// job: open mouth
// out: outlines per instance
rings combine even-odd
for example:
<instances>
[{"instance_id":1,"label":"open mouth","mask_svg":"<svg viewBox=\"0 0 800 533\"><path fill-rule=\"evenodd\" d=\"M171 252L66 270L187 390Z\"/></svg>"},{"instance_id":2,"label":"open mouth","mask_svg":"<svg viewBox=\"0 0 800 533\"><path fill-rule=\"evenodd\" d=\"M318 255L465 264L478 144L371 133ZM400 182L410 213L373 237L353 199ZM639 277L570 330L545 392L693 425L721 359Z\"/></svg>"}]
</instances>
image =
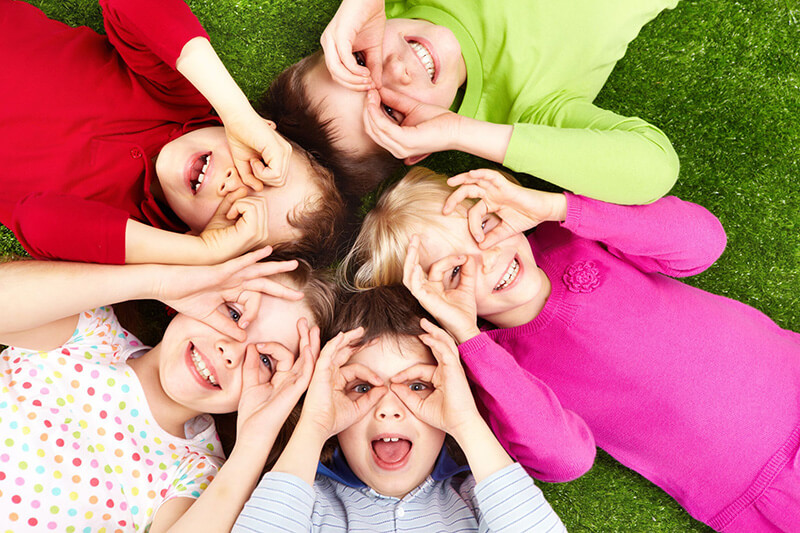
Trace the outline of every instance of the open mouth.
<instances>
[{"instance_id":1,"label":"open mouth","mask_svg":"<svg viewBox=\"0 0 800 533\"><path fill-rule=\"evenodd\" d=\"M201 155L193 162L189 171L189 184L193 194L196 194L203 184L209 164L211 153L207 153Z\"/></svg>"},{"instance_id":2,"label":"open mouth","mask_svg":"<svg viewBox=\"0 0 800 533\"><path fill-rule=\"evenodd\" d=\"M505 289L515 282L518 276L520 269L520 264L518 258L515 256L512 262L509 266L497 285L494 287L493 291L500 291Z\"/></svg>"},{"instance_id":3,"label":"open mouth","mask_svg":"<svg viewBox=\"0 0 800 533\"><path fill-rule=\"evenodd\" d=\"M201 354L196 349L194 345L190 343L190 358L194 368L196 371L198 376L206 383L215 388L221 388L218 383L217 377L216 377L211 368L209 368Z\"/></svg>"},{"instance_id":4,"label":"open mouth","mask_svg":"<svg viewBox=\"0 0 800 533\"><path fill-rule=\"evenodd\" d=\"M427 47L418 41L410 40L408 43L426 70L431 81L434 81L436 73L436 67L433 55Z\"/></svg>"},{"instance_id":5,"label":"open mouth","mask_svg":"<svg viewBox=\"0 0 800 533\"><path fill-rule=\"evenodd\" d=\"M394 470L402 468L407 463L412 446L412 442L404 437L398 436L381 436L371 442L371 445L376 464L380 467L387 470Z\"/></svg>"}]
</instances>

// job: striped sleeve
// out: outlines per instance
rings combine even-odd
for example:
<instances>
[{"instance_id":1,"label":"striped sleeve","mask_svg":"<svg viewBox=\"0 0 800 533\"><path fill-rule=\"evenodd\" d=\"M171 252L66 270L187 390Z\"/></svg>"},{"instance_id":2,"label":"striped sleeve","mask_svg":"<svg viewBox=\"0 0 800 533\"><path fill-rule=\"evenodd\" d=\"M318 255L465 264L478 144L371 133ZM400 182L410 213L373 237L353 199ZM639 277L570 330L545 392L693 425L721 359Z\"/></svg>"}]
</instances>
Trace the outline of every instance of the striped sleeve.
<instances>
[{"instance_id":1,"label":"striped sleeve","mask_svg":"<svg viewBox=\"0 0 800 533\"><path fill-rule=\"evenodd\" d=\"M268 472L264 476L251 496L238 518L232 531L234 533L263 532L280 532L303 533L311 531L312 527L311 517L315 499L315 492L308 484L298 477L290 474L278 472Z\"/></svg>"},{"instance_id":2,"label":"striped sleeve","mask_svg":"<svg viewBox=\"0 0 800 533\"><path fill-rule=\"evenodd\" d=\"M477 502L480 531L519 533L552 533L565 532L566 530L560 519L545 498L542 492L533 482L532 478L527 474L519 463L515 463L489 476L473 488L473 497Z\"/></svg>"}]
</instances>

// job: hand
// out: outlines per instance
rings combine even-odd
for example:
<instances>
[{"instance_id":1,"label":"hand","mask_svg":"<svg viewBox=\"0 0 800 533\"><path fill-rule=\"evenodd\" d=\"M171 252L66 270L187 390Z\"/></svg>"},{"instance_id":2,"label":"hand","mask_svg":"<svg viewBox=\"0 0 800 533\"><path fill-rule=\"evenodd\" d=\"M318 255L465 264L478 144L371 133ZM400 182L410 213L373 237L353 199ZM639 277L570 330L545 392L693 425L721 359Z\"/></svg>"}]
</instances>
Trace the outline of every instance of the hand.
<instances>
[{"instance_id":1,"label":"hand","mask_svg":"<svg viewBox=\"0 0 800 533\"><path fill-rule=\"evenodd\" d=\"M363 327L344 333L340 333L325 345L317 361L312 380L305 398L303 410L299 424L310 424L324 440L342 431L364 416L386 392L384 382L372 371L360 364L352 364L344 366L352 355L361 348L352 348L351 343L363 335ZM362 381L373 386L371 390L355 399L349 398L347 386L354 381Z\"/></svg>"},{"instance_id":2,"label":"hand","mask_svg":"<svg viewBox=\"0 0 800 533\"><path fill-rule=\"evenodd\" d=\"M288 174L292 151L292 145L276 131L274 122L261 118L252 109L244 115L233 118L223 117L227 138L236 169L244 184L256 191L261 191L265 185L275 187L279 187L285 184Z\"/></svg>"},{"instance_id":3,"label":"hand","mask_svg":"<svg viewBox=\"0 0 800 533\"><path fill-rule=\"evenodd\" d=\"M414 164L429 154L453 148L458 138L462 117L442 107L417 101L412 98L384 87L380 92L372 90L368 94L363 118L365 130L372 140L399 159L406 159L406 164ZM395 120L388 118L382 105L391 108Z\"/></svg>"},{"instance_id":4,"label":"hand","mask_svg":"<svg viewBox=\"0 0 800 533\"><path fill-rule=\"evenodd\" d=\"M458 187L447 199L442 210L445 215L452 213L458 204L467 198L476 198L480 199L468 211L468 221L470 233L482 249L486 249L511 236L534 227L543 221L554 220L563 221L566 216L566 195L529 189L510 182L499 172L486 169L479 169L456 175L448 179L447 183L452 187ZM498 224L491 224L488 232L484 233L484 224L489 213L496 214L500 220Z\"/></svg>"},{"instance_id":5,"label":"hand","mask_svg":"<svg viewBox=\"0 0 800 533\"><path fill-rule=\"evenodd\" d=\"M204 245L211 262L218 262L226 260L267 244L268 235L267 214L267 202L265 198L256 196L248 197L246 188L239 188L224 197L214 216L199 237Z\"/></svg>"},{"instance_id":6,"label":"hand","mask_svg":"<svg viewBox=\"0 0 800 533\"><path fill-rule=\"evenodd\" d=\"M391 378L390 388L417 418L450 434L458 434L460 429L467 427L480 417L463 368L457 348L453 340L445 331L423 318L420 323L426 333L419 336L420 340L430 348L438 365L416 364L408 368ZM408 385L420 382L428 385L434 390L426 395L412 390Z\"/></svg>"},{"instance_id":7,"label":"hand","mask_svg":"<svg viewBox=\"0 0 800 533\"><path fill-rule=\"evenodd\" d=\"M155 285L153 292L155 298L165 303L179 312L203 322L224 334L241 341L247 337L244 328L257 316L262 294L295 301L303 298L303 293L270 280L268 276L297 269L297 261L258 262L271 254L271 247L266 247L215 266L191 266L151 265L159 272L154 278ZM231 319L225 305L229 302L239 303L243 310L237 324Z\"/></svg>"},{"instance_id":8,"label":"hand","mask_svg":"<svg viewBox=\"0 0 800 533\"><path fill-rule=\"evenodd\" d=\"M324 52L325 62L333 80L351 90L363 91L381 86L382 70L382 44L386 20L384 0L344 0L322 34L320 41ZM365 66L359 65L353 52L361 52Z\"/></svg>"},{"instance_id":9,"label":"hand","mask_svg":"<svg viewBox=\"0 0 800 533\"><path fill-rule=\"evenodd\" d=\"M403 283L426 310L460 343L464 342L480 333L477 323L477 316L475 291L477 268L473 258L466 256L448 256L432 264L426 275L419 262L420 237L414 234L410 242L404 264ZM452 272L459 267L457 284L453 285Z\"/></svg>"},{"instance_id":10,"label":"hand","mask_svg":"<svg viewBox=\"0 0 800 533\"><path fill-rule=\"evenodd\" d=\"M319 354L319 329L315 327L310 330L305 319L301 317L297 326L301 336L300 353L296 360L293 353L278 343L268 343L248 346L243 370L242 391L238 407L237 424L237 446L244 444L258 451L269 451L279 431L289 414L308 387L313 373L315 354ZM267 383L260 380L261 350L268 351L275 362L274 370Z\"/></svg>"}]
</instances>

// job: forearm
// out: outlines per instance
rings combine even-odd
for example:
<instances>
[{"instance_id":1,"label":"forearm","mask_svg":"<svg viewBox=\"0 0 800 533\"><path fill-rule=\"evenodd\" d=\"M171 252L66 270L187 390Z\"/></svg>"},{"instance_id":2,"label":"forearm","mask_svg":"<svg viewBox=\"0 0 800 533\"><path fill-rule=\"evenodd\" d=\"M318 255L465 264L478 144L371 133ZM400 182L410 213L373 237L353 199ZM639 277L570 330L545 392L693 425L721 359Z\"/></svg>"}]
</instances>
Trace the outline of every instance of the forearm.
<instances>
[{"instance_id":1,"label":"forearm","mask_svg":"<svg viewBox=\"0 0 800 533\"><path fill-rule=\"evenodd\" d=\"M493 474L512 464L512 460L485 422L476 411L470 423L453 432L452 435L465 455L475 480L479 483Z\"/></svg>"},{"instance_id":2,"label":"forearm","mask_svg":"<svg viewBox=\"0 0 800 533\"><path fill-rule=\"evenodd\" d=\"M216 264L228 258L214 255L199 236L167 231L152 227L133 220L129 219L126 226L125 235L125 264L141 264L145 263L185 265L201 265Z\"/></svg>"},{"instance_id":3,"label":"forearm","mask_svg":"<svg viewBox=\"0 0 800 533\"><path fill-rule=\"evenodd\" d=\"M313 426L304 422L302 417L284 450L271 471L291 474L305 481L309 486L313 486L318 462L322 448L326 440Z\"/></svg>"},{"instance_id":4,"label":"forearm","mask_svg":"<svg viewBox=\"0 0 800 533\"><path fill-rule=\"evenodd\" d=\"M452 149L464 152L501 164L505 159L508 146L512 136L513 126L505 124L496 124L465 117L459 117L459 129Z\"/></svg>"},{"instance_id":5,"label":"forearm","mask_svg":"<svg viewBox=\"0 0 800 533\"><path fill-rule=\"evenodd\" d=\"M28 330L97 307L127 300L152 298L154 294L153 276L149 273L154 266L148 265L128 266L57 262L19 261L0 264L0 300L10 312L4 314L0 328L5 333Z\"/></svg>"},{"instance_id":6,"label":"forearm","mask_svg":"<svg viewBox=\"0 0 800 533\"><path fill-rule=\"evenodd\" d=\"M256 114L247 98L222 62L208 39L201 37L195 37L185 44L176 63L177 70L192 83L197 90L206 98L222 119L223 123L239 117Z\"/></svg>"}]
</instances>

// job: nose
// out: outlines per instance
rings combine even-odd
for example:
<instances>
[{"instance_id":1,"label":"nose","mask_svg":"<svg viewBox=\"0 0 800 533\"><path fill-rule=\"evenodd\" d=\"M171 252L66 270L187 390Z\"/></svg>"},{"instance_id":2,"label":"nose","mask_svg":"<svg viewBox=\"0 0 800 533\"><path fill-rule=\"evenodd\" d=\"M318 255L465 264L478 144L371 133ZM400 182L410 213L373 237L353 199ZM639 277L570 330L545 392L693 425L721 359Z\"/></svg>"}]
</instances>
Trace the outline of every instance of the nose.
<instances>
[{"instance_id":1,"label":"nose","mask_svg":"<svg viewBox=\"0 0 800 533\"><path fill-rule=\"evenodd\" d=\"M390 388L383 397L378 402L375 409L375 417L379 420L383 421L392 420L401 420L405 418L406 407Z\"/></svg>"},{"instance_id":2,"label":"nose","mask_svg":"<svg viewBox=\"0 0 800 533\"><path fill-rule=\"evenodd\" d=\"M233 339L227 338L222 338L216 341L215 347L222 363L228 368L237 368L244 360L246 352L246 344L238 342Z\"/></svg>"},{"instance_id":3,"label":"nose","mask_svg":"<svg viewBox=\"0 0 800 533\"><path fill-rule=\"evenodd\" d=\"M482 252L482 270L483 274L487 274L491 273L494 269L500 256L500 249L496 246L483 251Z\"/></svg>"},{"instance_id":4,"label":"nose","mask_svg":"<svg viewBox=\"0 0 800 533\"><path fill-rule=\"evenodd\" d=\"M223 197L230 193L235 191L244 186L244 185L235 168L232 167L227 169L218 186L218 195Z\"/></svg>"},{"instance_id":5,"label":"nose","mask_svg":"<svg viewBox=\"0 0 800 533\"><path fill-rule=\"evenodd\" d=\"M385 57L383 66L382 79L383 84L390 87L395 86L402 86L410 84L412 80L407 68L407 61L398 53L391 53Z\"/></svg>"}]
</instances>

